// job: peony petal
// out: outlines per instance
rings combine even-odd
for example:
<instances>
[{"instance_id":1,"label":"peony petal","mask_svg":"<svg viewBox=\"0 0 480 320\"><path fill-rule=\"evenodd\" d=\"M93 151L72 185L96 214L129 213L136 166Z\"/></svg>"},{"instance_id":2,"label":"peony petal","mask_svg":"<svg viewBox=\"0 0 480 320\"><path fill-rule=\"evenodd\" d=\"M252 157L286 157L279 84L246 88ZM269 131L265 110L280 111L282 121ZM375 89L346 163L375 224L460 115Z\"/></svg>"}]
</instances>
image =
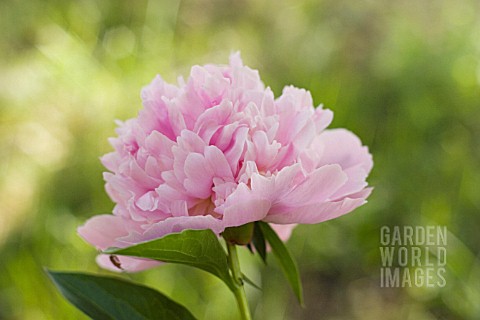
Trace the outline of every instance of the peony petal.
<instances>
[{"instance_id":1,"label":"peony petal","mask_svg":"<svg viewBox=\"0 0 480 320\"><path fill-rule=\"evenodd\" d=\"M176 143L163 134L157 131L152 131L150 135L146 137L145 142L145 146L147 150L151 155L156 156L166 156L172 158L173 156L172 152L172 148Z\"/></svg>"},{"instance_id":2,"label":"peony petal","mask_svg":"<svg viewBox=\"0 0 480 320\"><path fill-rule=\"evenodd\" d=\"M222 97L228 88L230 84L229 79L225 78L217 69L213 70L212 69L208 70L204 67L197 66L193 66L191 70L190 77L190 82L192 85L198 96L202 101L205 108L206 109L219 104L222 100Z\"/></svg>"},{"instance_id":3,"label":"peony petal","mask_svg":"<svg viewBox=\"0 0 480 320\"><path fill-rule=\"evenodd\" d=\"M333 199L338 199L355 193L360 191L364 189L367 185L366 179L368 175L361 165L356 165L358 166L351 167L345 170L344 171L348 178L347 182L333 194L330 198Z\"/></svg>"},{"instance_id":4,"label":"peony petal","mask_svg":"<svg viewBox=\"0 0 480 320\"><path fill-rule=\"evenodd\" d=\"M191 196L196 197L201 199L205 199L211 196L212 189L213 183L213 171L207 163L207 162L203 156L197 153L192 153L187 156L185 162L184 171L187 178L185 179L184 184L186 190Z\"/></svg>"},{"instance_id":5,"label":"peony petal","mask_svg":"<svg viewBox=\"0 0 480 320\"><path fill-rule=\"evenodd\" d=\"M157 209L158 207L158 194L154 191L149 191L142 196L135 202L138 207L139 208L144 211L153 211Z\"/></svg>"},{"instance_id":6,"label":"peony petal","mask_svg":"<svg viewBox=\"0 0 480 320\"><path fill-rule=\"evenodd\" d=\"M373 165L372 156L368 153L368 148L362 145L358 137L349 131L344 129L333 129L324 131L319 137L319 143L323 145L323 153L318 166L321 166L327 164L339 164L344 170L354 166L360 164L367 174L369 173Z\"/></svg>"},{"instance_id":7,"label":"peony petal","mask_svg":"<svg viewBox=\"0 0 480 320\"><path fill-rule=\"evenodd\" d=\"M231 101L224 100L222 103L207 110L199 116L195 123L194 130L204 141L209 142L214 134L222 127L227 124L229 119L233 113L233 106Z\"/></svg>"},{"instance_id":8,"label":"peony petal","mask_svg":"<svg viewBox=\"0 0 480 320\"><path fill-rule=\"evenodd\" d=\"M151 240L159 238L171 233L177 233L187 229L200 230L207 229L211 229L214 233L219 234L225 229L224 228L222 221L211 216L184 216L180 217L175 217L169 218L151 225L143 234L137 233L132 233L128 236L121 239L123 241L133 243L132 244Z\"/></svg>"},{"instance_id":9,"label":"peony petal","mask_svg":"<svg viewBox=\"0 0 480 320\"><path fill-rule=\"evenodd\" d=\"M263 131L258 131L254 133L252 138L253 142L252 146L254 151L252 151L255 155L253 158L256 162L259 169L264 170L268 169L275 161L276 157L281 146L281 144L275 141L270 144L267 134Z\"/></svg>"},{"instance_id":10,"label":"peony petal","mask_svg":"<svg viewBox=\"0 0 480 320\"><path fill-rule=\"evenodd\" d=\"M236 68L240 68L243 67L243 64L239 50L235 52L230 54L229 59L229 63L232 67Z\"/></svg>"},{"instance_id":11,"label":"peony petal","mask_svg":"<svg viewBox=\"0 0 480 320\"><path fill-rule=\"evenodd\" d=\"M271 205L269 200L260 198L242 182L237 188L226 200L224 205L219 208L219 212L223 214L223 222L225 227L239 226L250 222L262 220L266 216Z\"/></svg>"},{"instance_id":12,"label":"peony petal","mask_svg":"<svg viewBox=\"0 0 480 320\"><path fill-rule=\"evenodd\" d=\"M281 201L285 196L288 193L305 178L302 173L300 164L295 164L284 168L275 175L268 177L263 176L257 172L251 173L251 187L253 192L260 198L269 200L272 204Z\"/></svg>"},{"instance_id":13,"label":"peony petal","mask_svg":"<svg viewBox=\"0 0 480 320\"><path fill-rule=\"evenodd\" d=\"M113 258L109 255L102 254L97 256L96 261L99 266L108 270L116 272L123 272L121 271L130 272L137 272L152 268L161 264L162 262L146 259L134 258L126 256L116 256ZM115 264L111 261L115 261Z\"/></svg>"},{"instance_id":14,"label":"peony petal","mask_svg":"<svg viewBox=\"0 0 480 320\"><path fill-rule=\"evenodd\" d=\"M180 135L181 132L187 128L184 117L181 111L178 107L175 101L165 101L168 109L168 118L173 132L176 136Z\"/></svg>"},{"instance_id":15,"label":"peony petal","mask_svg":"<svg viewBox=\"0 0 480 320\"><path fill-rule=\"evenodd\" d=\"M333 113L331 110L322 108L322 104L315 109L315 112L313 118L316 128L316 134L318 134L328 127L329 126L333 119Z\"/></svg>"},{"instance_id":16,"label":"peony petal","mask_svg":"<svg viewBox=\"0 0 480 320\"><path fill-rule=\"evenodd\" d=\"M100 250L104 250L110 247L118 245L117 238L129 235L125 227L125 221L123 218L109 214L105 214L103 215L98 215L91 218L82 226L77 229L79 235L88 242Z\"/></svg>"},{"instance_id":17,"label":"peony petal","mask_svg":"<svg viewBox=\"0 0 480 320\"><path fill-rule=\"evenodd\" d=\"M292 108L296 110L300 110L305 108L309 109L313 107L313 100L310 92L302 88L297 88L291 85L283 87L282 95L278 99L278 103L281 108Z\"/></svg>"},{"instance_id":18,"label":"peony petal","mask_svg":"<svg viewBox=\"0 0 480 320\"><path fill-rule=\"evenodd\" d=\"M172 202L171 209L171 214L175 217L188 216L188 210L186 201L182 200L176 200Z\"/></svg>"},{"instance_id":19,"label":"peony petal","mask_svg":"<svg viewBox=\"0 0 480 320\"><path fill-rule=\"evenodd\" d=\"M227 160L233 172L237 172L238 168L238 164L240 159L244 152L246 144L246 140L248 132L249 131L247 127L239 127L235 132L233 136L233 142L228 149L224 151Z\"/></svg>"},{"instance_id":20,"label":"peony petal","mask_svg":"<svg viewBox=\"0 0 480 320\"><path fill-rule=\"evenodd\" d=\"M229 164L223 153L215 146L209 146L205 148L205 157L206 161L210 168L210 169L214 174L214 176L233 181L233 174L232 169Z\"/></svg>"},{"instance_id":21,"label":"peony petal","mask_svg":"<svg viewBox=\"0 0 480 320\"><path fill-rule=\"evenodd\" d=\"M281 199L280 204L286 206L295 207L301 205L308 205L314 203L322 202L326 200L340 188L347 181L347 177L339 165L327 165L317 169L308 175L302 183L297 186L287 195Z\"/></svg>"},{"instance_id":22,"label":"peony petal","mask_svg":"<svg viewBox=\"0 0 480 320\"><path fill-rule=\"evenodd\" d=\"M311 204L306 206L291 208L286 212L268 215L263 221L280 224L300 223L305 224L315 224L336 218L352 211L367 202L364 198L346 198L340 201Z\"/></svg>"}]
</instances>

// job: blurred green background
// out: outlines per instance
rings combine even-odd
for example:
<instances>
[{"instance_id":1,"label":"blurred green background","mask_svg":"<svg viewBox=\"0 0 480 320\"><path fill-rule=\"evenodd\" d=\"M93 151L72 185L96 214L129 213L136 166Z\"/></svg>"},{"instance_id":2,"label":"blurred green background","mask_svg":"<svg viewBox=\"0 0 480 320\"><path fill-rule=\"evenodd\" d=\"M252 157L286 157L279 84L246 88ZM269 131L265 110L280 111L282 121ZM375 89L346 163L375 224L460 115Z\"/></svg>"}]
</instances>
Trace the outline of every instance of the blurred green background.
<instances>
[{"instance_id":1,"label":"blurred green background","mask_svg":"<svg viewBox=\"0 0 480 320\"><path fill-rule=\"evenodd\" d=\"M264 287L262 292L249 287L248 294L255 319L480 319L480 10L478 0L366 1L329 0L317 1L218 1L113 1L3 0L0 6L0 319L87 319L60 296L44 274L43 266L59 270L75 270L106 274L94 262L96 251L77 236L75 229L93 214L110 213L113 206L104 191L99 156L111 150L106 138L114 135L114 119L134 118L141 107L139 92L158 73L173 82L178 74L186 76L192 64L227 63L229 52L241 50L245 64L260 71L261 78L279 95L283 86L291 84L311 90L316 105L322 103L336 113L332 127L346 127L360 136L374 156L375 166L368 182L376 188L368 203L354 213L322 224L298 227L287 244L299 263L306 295L306 309L299 308L274 259L266 267L242 249L242 262L245 273ZM446 225L448 229L447 285L443 288L380 288L379 230L382 225ZM218 279L199 271L176 265L166 265L156 269L124 277L147 283L187 306L199 319L234 319L237 315L234 298Z\"/></svg>"}]
</instances>

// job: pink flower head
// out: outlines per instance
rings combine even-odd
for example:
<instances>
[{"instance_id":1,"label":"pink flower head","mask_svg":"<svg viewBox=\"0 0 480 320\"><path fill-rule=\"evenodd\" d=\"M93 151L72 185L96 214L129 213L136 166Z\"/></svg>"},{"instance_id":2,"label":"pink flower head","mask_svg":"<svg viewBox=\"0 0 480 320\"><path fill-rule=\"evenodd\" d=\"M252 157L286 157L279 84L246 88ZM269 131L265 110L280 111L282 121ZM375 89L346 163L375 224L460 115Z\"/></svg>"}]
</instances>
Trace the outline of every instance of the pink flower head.
<instances>
[{"instance_id":1,"label":"pink flower head","mask_svg":"<svg viewBox=\"0 0 480 320\"><path fill-rule=\"evenodd\" d=\"M272 91L264 86L257 71L243 65L240 55L236 53L230 57L230 64L225 66L209 65L192 67L187 83L181 77L177 85L167 84L159 75L141 93L144 107L137 118L118 123L117 137L110 140L115 151L104 156L101 161L110 172L104 174L108 194L116 204L112 214L95 216L77 231L85 240L102 250L112 246L125 247L186 229L211 229L218 235L226 228L261 220L278 225L277 230L287 239L295 223L311 224L321 222L341 216L364 204L371 191L367 186L366 178L373 165L371 155L354 134L344 129L325 130L332 120L334 113L321 107L314 108L312 98L308 91L291 86L285 87L281 96L275 99ZM158 262L126 257L118 257L124 271L137 271L154 266ZM116 269L108 257L100 255L98 261L101 266Z\"/></svg>"}]
</instances>

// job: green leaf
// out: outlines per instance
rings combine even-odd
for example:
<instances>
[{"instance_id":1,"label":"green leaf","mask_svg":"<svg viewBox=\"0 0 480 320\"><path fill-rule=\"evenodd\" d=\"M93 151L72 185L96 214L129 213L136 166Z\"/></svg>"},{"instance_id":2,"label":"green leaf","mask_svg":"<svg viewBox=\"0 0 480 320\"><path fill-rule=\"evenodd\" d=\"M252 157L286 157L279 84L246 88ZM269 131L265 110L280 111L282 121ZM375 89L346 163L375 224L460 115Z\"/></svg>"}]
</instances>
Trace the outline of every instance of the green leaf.
<instances>
[{"instance_id":1,"label":"green leaf","mask_svg":"<svg viewBox=\"0 0 480 320\"><path fill-rule=\"evenodd\" d=\"M247 283L253 287L261 291L262 291L261 287L256 284L249 278L243 273L242 274L242 278L245 283Z\"/></svg>"},{"instance_id":2,"label":"green leaf","mask_svg":"<svg viewBox=\"0 0 480 320\"><path fill-rule=\"evenodd\" d=\"M286 277L298 299L299 303L303 306L303 293L301 281L299 273L298 268L290 253L282 241L275 232L270 226L270 225L264 222L257 222L262 231L265 238L271 246L273 254L277 257Z\"/></svg>"},{"instance_id":3,"label":"green leaf","mask_svg":"<svg viewBox=\"0 0 480 320\"><path fill-rule=\"evenodd\" d=\"M166 262L183 264L199 268L212 274L223 280L233 292L235 289L235 285L230 275L226 254L217 237L211 230L185 230L180 233L170 234L164 237L122 249L116 248L111 248L103 252L109 254L122 255L145 258Z\"/></svg>"},{"instance_id":4,"label":"green leaf","mask_svg":"<svg viewBox=\"0 0 480 320\"><path fill-rule=\"evenodd\" d=\"M46 270L48 274L65 298L66 298L79 309L93 319L100 320L122 319L129 320L165 319L186 320L194 320L195 318L187 309L159 292L147 287L116 278L110 277L104 277L78 273L55 272Z\"/></svg>"},{"instance_id":5,"label":"green leaf","mask_svg":"<svg viewBox=\"0 0 480 320\"><path fill-rule=\"evenodd\" d=\"M265 264L266 264L266 253L267 255L266 249L266 245L264 236L262 231L259 225L259 222L255 222L252 241L254 246L256 250L259 254Z\"/></svg>"}]
</instances>

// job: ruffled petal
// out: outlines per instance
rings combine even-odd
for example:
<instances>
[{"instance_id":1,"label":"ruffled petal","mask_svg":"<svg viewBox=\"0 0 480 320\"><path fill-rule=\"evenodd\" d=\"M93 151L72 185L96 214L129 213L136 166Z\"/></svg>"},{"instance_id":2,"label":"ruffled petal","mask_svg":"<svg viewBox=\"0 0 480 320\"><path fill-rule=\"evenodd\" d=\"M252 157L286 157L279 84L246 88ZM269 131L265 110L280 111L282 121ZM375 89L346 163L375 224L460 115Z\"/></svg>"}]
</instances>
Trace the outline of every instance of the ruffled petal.
<instances>
[{"instance_id":1,"label":"ruffled petal","mask_svg":"<svg viewBox=\"0 0 480 320\"><path fill-rule=\"evenodd\" d=\"M102 254L97 256L96 261L99 266L105 269L115 272L138 272L155 267L161 264L161 262L153 260L147 259L134 258L126 256L117 256L113 257L109 255Z\"/></svg>"},{"instance_id":2,"label":"ruffled petal","mask_svg":"<svg viewBox=\"0 0 480 320\"><path fill-rule=\"evenodd\" d=\"M77 229L78 234L85 240L94 245L98 249L103 250L118 245L118 243L116 239L128 235L128 232L125 227L125 221L120 217L108 214L98 215L91 218L82 226Z\"/></svg>"},{"instance_id":3,"label":"ruffled petal","mask_svg":"<svg viewBox=\"0 0 480 320\"><path fill-rule=\"evenodd\" d=\"M260 197L251 190L244 184L242 182L237 188L226 200L224 205L219 208L217 212L223 214L223 222L225 227L239 226L250 222L262 220L267 214L272 203L268 200Z\"/></svg>"},{"instance_id":4,"label":"ruffled petal","mask_svg":"<svg viewBox=\"0 0 480 320\"><path fill-rule=\"evenodd\" d=\"M367 202L365 199L368 194L366 194L362 197L356 198L350 198L348 197L338 201L330 201L322 203L317 203L290 209L280 213L268 215L263 221L274 223L281 224L301 223L302 224L315 224L336 218L352 211Z\"/></svg>"}]
</instances>

